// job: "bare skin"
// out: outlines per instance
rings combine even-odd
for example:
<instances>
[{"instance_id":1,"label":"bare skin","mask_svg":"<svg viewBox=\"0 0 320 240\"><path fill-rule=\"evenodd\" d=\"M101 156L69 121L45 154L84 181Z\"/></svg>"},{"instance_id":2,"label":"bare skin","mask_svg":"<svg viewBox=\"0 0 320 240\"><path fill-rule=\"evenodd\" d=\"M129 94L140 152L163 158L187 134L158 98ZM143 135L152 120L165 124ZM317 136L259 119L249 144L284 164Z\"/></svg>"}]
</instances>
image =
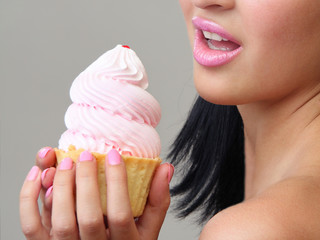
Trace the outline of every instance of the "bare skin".
<instances>
[{"instance_id":1,"label":"bare skin","mask_svg":"<svg viewBox=\"0 0 320 240\"><path fill-rule=\"evenodd\" d=\"M316 95L292 114L285 121L277 121L273 118L274 124L268 133L261 135L260 140L257 133L253 142L246 130L246 164L245 199L242 203L224 210L211 219L203 229L200 239L233 239L237 240L258 239L320 239L320 224L320 162L319 158L320 140L319 132L320 128L319 108L320 96ZM259 146L251 143L263 142ZM240 111L245 107L241 106Z\"/></svg>"},{"instance_id":2,"label":"bare skin","mask_svg":"<svg viewBox=\"0 0 320 240\"><path fill-rule=\"evenodd\" d=\"M223 26L243 47L242 53L229 63L219 67L206 67L194 62L194 79L197 90L202 97L213 103L237 105L244 122L246 174L245 179L245 200L241 203L221 211L206 224L200 236L200 240L252 240L301 239L316 240L320 239L320 79L320 21L320 1L309 0L179 0L187 25L191 46L193 46L194 28L191 21L193 17L198 16ZM40 179L41 170L33 181L26 180L21 192L21 221L24 232L28 239L49 239L51 232L54 239L62 239L66 236L72 239L112 239L156 239L159 232L169 204L169 192L167 178L173 174L168 165L162 165L158 170L153 183L146 212L138 223L134 223L129 211L124 211L121 219L111 212L110 229L105 233L102 224L101 212L88 218L80 214L77 226L74 212L73 197L71 193L74 188L74 168L64 172L52 169L48 170L47 178ZM69 208L62 204L52 208L52 197L56 196L54 202L60 200L57 193L65 190L57 190L45 197L45 190L53 178L55 174L54 186L59 186L59 182L63 177L67 178L68 197L61 202L69 202ZM113 196L118 196L111 201L114 207L120 211L128 208L128 201L120 202L116 199L126 199L126 184L118 180L117 187L123 191L111 190ZM50 151L46 159L38 159L37 165L43 170L54 165L55 158ZM44 202L44 208L41 217L37 211L37 198L40 193ZM77 207L82 206L80 212L92 203L85 196L89 194L81 192L84 197ZM57 219L64 219L68 217L69 228L64 228ZM90 215L97 212L99 204L95 201L96 208L91 208ZM118 178L124 179L123 171L119 165ZM96 192L93 184L88 188L93 196ZM76 178L79 187L82 178ZM86 223L85 219L98 220ZM94 179L94 170L90 176Z\"/></svg>"},{"instance_id":3,"label":"bare skin","mask_svg":"<svg viewBox=\"0 0 320 240\"><path fill-rule=\"evenodd\" d=\"M56 160L54 151L51 147L45 157L41 158L37 155L36 159L37 164L28 175L22 187L20 195L20 218L22 229L26 239L37 239L41 240L54 239L108 239L131 239L148 240L157 239L159 233L170 203L169 185L173 172L173 168L170 164L166 163L158 167L151 185L149 197L143 214L136 222L133 218L130 205L128 192L125 166L122 160L115 165L106 161L107 203L107 218L103 217L100 201L97 179L96 159L79 162L71 165L67 168L63 167L62 161L55 169ZM39 195L43 203L42 211L38 211L38 199ZM53 192L49 190L49 185L53 185ZM44 169L48 169L46 174L42 174Z\"/></svg>"},{"instance_id":4,"label":"bare skin","mask_svg":"<svg viewBox=\"0 0 320 240\"><path fill-rule=\"evenodd\" d=\"M249 0L180 0L185 19L192 48L194 47L195 28L192 23L192 17L200 17L220 25L236 38L243 48L242 52L229 63L218 67L206 67L194 60L194 82L199 94L208 101L219 104L237 105L244 122L245 142L245 200L241 203L220 212L207 223L200 236L200 240L219 239L245 240L254 239L320 239L320 111L320 48L318 43L320 39L320 22L315 20L320 17L320 1L278 0L261 1Z\"/></svg>"}]
</instances>

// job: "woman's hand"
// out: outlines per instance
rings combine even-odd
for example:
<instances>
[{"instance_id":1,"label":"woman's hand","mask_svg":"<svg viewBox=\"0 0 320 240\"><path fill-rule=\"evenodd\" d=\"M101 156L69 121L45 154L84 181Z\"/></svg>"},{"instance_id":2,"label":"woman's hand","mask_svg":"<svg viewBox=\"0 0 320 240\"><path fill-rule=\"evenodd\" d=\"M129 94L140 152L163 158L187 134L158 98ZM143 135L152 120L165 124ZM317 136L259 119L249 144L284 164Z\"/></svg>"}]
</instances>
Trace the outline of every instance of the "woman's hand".
<instances>
[{"instance_id":1,"label":"woman's hand","mask_svg":"<svg viewBox=\"0 0 320 240\"><path fill-rule=\"evenodd\" d=\"M36 162L37 166L34 166L30 171L24 183L20 193L20 217L22 229L27 239L31 239L39 234L44 235L46 232L49 235L52 225L51 226L52 190L52 186L55 173L55 169L56 159L55 153L53 149L49 147L41 148L36 157ZM38 205L33 204L38 200L39 194L42 201L42 207L41 214L40 216Z\"/></svg>"},{"instance_id":2,"label":"woman's hand","mask_svg":"<svg viewBox=\"0 0 320 240\"><path fill-rule=\"evenodd\" d=\"M107 219L108 229L106 229L101 208L97 180L96 162L93 156L88 152L83 152L80 157L76 165L69 159L64 159L57 168L53 185L53 192L49 189L46 194L41 192L41 183L47 187L50 184L45 181L50 179L53 169L47 170L45 177L41 178L40 169L36 166L32 168L21 190L21 198L20 207L22 228L24 233L28 239L106 239L110 240L123 239L141 239L145 240L157 239L161 227L170 203L169 187L169 183L172 177L173 169L172 165L166 163L158 167L151 186L150 193L144 213L135 223L132 215L129 200L125 166L120 155L116 151L112 150L108 155L106 163L107 199ZM38 209L37 199L40 193L43 197L44 208L41 216ZM36 161L40 168L52 166L50 164L55 162L55 158L47 161L44 165L43 161ZM76 202L74 196L75 190L77 195ZM52 205L52 217L50 210Z\"/></svg>"}]
</instances>

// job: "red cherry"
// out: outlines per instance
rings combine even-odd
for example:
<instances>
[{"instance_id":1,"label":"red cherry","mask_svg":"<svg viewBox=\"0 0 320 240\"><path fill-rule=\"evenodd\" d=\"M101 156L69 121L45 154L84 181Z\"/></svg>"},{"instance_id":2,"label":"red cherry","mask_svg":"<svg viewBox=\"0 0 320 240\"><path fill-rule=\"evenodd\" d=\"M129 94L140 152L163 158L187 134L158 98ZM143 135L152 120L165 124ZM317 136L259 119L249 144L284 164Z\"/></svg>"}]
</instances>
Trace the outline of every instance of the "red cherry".
<instances>
[{"instance_id":1,"label":"red cherry","mask_svg":"<svg viewBox=\"0 0 320 240\"><path fill-rule=\"evenodd\" d=\"M130 49L131 48L127 45L122 45L122 47Z\"/></svg>"}]
</instances>

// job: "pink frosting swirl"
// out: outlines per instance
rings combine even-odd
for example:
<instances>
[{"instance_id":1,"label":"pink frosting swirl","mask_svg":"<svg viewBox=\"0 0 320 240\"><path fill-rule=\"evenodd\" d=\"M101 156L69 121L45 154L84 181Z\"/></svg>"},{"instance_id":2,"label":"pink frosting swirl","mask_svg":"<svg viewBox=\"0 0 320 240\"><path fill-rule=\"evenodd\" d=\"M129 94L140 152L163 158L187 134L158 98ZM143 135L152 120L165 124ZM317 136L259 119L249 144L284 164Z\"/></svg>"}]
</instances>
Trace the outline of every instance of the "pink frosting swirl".
<instances>
[{"instance_id":1,"label":"pink frosting swirl","mask_svg":"<svg viewBox=\"0 0 320 240\"><path fill-rule=\"evenodd\" d=\"M150 158L154 158L159 156L161 147L160 138L155 129L161 118L161 111L160 106L156 99L145 90L148 85L148 79L144 67L134 51L126 47L119 45L102 55L75 79L70 90L70 95L73 102L69 107L65 115L65 122L68 130L63 133L59 141L59 148L67 151L70 144L79 148L83 148L93 152L106 153L113 148L119 150L122 154Z\"/></svg>"}]
</instances>

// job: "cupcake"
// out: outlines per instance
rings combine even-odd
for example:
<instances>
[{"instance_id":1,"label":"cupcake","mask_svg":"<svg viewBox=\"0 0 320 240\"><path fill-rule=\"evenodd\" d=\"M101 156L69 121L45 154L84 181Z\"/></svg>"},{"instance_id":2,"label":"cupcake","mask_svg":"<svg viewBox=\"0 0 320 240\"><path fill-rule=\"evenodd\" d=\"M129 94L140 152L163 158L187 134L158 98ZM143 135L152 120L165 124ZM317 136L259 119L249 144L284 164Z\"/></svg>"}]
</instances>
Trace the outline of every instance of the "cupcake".
<instances>
[{"instance_id":1,"label":"cupcake","mask_svg":"<svg viewBox=\"0 0 320 240\"><path fill-rule=\"evenodd\" d=\"M70 90L70 94L72 102L65 115L65 122L67 129L61 136L58 148L55 149L58 163L68 156L76 161L82 151L86 150L91 152L97 160L99 189L103 213L106 215L106 192L105 169L104 161L107 154L111 149L116 149L121 155L126 165L128 180L129 195L133 216L137 217L142 215L149 191L154 172L161 162L159 157L161 147L160 138L155 128L159 123L161 116L160 106L156 99L145 90L148 86L148 79L144 67L134 51L127 46L118 45L113 49L106 52L82 72L74 81Z\"/></svg>"}]
</instances>

